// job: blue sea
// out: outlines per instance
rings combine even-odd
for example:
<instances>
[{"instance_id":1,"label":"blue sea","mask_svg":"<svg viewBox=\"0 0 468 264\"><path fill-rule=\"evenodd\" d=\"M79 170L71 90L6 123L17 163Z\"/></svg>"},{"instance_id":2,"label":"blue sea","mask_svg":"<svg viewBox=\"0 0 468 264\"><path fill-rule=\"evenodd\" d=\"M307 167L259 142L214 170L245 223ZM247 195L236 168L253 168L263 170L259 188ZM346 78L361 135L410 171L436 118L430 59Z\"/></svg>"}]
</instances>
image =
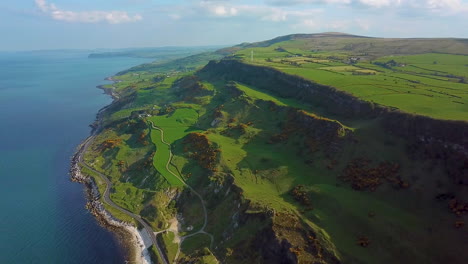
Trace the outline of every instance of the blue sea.
<instances>
[{"instance_id":1,"label":"blue sea","mask_svg":"<svg viewBox=\"0 0 468 264\"><path fill-rule=\"evenodd\" d=\"M128 58L87 59L88 51L36 51L34 52L0 53L0 263L100 263L125 263L124 251L112 233L100 226L91 214L84 208L86 204L84 186L70 181L68 173L70 158L73 154L77 145L90 134L90 126L98 110L111 102L111 98L95 87L107 83L103 79L127 68L149 61L144 59Z\"/></svg>"}]
</instances>

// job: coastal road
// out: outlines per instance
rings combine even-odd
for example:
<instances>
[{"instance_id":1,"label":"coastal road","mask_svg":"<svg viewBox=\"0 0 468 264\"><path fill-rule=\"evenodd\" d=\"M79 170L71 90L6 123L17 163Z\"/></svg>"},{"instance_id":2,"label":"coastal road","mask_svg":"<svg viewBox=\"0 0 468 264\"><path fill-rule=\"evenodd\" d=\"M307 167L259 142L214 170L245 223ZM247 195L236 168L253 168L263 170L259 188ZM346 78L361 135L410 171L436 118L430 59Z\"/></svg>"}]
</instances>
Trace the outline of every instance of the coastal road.
<instances>
[{"instance_id":1,"label":"coastal road","mask_svg":"<svg viewBox=\"0 0 468 264\"><path fill-rule=\"evenodd\" d=\"M87 138L83 144L78 156L78 162L85 167L98 175L105 181L106 185L106 189L103 195L105 202L112 207L121 212L131 217L141 224L150 236L152 243L155 247L161 257L163 264L168 264L168 262L165 255L159 246L157 240L156 236L152 228L142 219L140 215L137 215L119 206L112 201L110 197L110 189L112 188L112 184L107 176L96 170L84 162L83 156L86 151L94 138L94 134Z\"/></svg>"}]
</instances>

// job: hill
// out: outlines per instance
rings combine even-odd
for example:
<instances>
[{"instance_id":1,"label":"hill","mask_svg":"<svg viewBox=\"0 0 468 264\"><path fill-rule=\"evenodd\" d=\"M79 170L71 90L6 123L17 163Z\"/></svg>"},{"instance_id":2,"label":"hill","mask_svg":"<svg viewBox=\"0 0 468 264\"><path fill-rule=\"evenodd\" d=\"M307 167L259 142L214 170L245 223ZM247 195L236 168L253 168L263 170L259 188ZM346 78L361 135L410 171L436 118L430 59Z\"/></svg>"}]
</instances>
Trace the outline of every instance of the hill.
<instances>
[{"instance_id":1,"label":"hill","mask_svg":"<svg viewBox=\"0 0 468 264\"><path fill-rule=\"evenodd\" d=\"M301 77L319 84L330 86L366 101L381 105L397 108L409 113L424 115L440 119L468 120L468 41L461 39L382 39L336 34L291 35L268 41L246 45L234 53L234 58L248 64L270 67L283 72Z\"/></svg>"},{"instance_id":2,"label":"hill","mask_svg":"<svg viewBox=\"0 0 468 264\"><path fill-rule=\"evenodd\" d=\"M329 33L309 34L294 34L278 37L270 40L254 43L246 44L242 44L238 47L245 48L268 47L281 44L293 49L296 48L303 51L331 51L352 54L366 53L371 58L375 56L401 55L406 54L439 53L468 55L468 44L466 39L446 38L378 38L352 35L344 33L333 32Z\"/></svg>"}]
</instances>

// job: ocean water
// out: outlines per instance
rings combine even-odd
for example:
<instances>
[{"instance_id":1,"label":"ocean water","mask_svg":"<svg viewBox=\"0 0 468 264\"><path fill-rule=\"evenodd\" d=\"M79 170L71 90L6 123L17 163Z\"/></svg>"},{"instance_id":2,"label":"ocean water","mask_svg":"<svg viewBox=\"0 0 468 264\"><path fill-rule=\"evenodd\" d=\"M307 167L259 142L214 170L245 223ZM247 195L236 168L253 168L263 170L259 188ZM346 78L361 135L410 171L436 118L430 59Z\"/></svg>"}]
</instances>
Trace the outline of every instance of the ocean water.
<instances>
[{"instance_id":1,"label":"ocean water","mask_svg":"<svg viewBox=\"0 0 468 264\"><path fill-rule=\"evenodd\" d=\"M0 53L0 263L125 263L124 252L113 234L100 226L93 217L85 208L86 201L83 185L70 182L68 172L70 159L79 143L90 134L90 126L98 110L111 102L111 99L95 86L107 83L102 79L124 69L149 61L144 59L124 58L88 59L86 51L42 51L40 52Z\"/></svg>"}]
</instances>

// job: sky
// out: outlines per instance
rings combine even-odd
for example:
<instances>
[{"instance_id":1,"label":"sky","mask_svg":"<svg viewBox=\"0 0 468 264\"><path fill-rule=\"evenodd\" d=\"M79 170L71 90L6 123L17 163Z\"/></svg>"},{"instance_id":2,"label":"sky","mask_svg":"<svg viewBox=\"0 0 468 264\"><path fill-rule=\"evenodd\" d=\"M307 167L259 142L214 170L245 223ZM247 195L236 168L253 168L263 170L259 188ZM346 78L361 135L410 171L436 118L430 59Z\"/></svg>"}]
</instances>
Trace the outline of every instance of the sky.
<instances>
[{"instance_id":1,"label":"sky","mask_svg":"<svg viewBox=\"0 0 468 264\"><path fill-rule=\"evenodd\" d=\"M246 42L261 41L283 35L298 33L340 32L377 37L447 37L468 38L468 0L0 0L0 50L83 49L141 47L178 46L231 45Z\"/></svg>"}]
</instances>

